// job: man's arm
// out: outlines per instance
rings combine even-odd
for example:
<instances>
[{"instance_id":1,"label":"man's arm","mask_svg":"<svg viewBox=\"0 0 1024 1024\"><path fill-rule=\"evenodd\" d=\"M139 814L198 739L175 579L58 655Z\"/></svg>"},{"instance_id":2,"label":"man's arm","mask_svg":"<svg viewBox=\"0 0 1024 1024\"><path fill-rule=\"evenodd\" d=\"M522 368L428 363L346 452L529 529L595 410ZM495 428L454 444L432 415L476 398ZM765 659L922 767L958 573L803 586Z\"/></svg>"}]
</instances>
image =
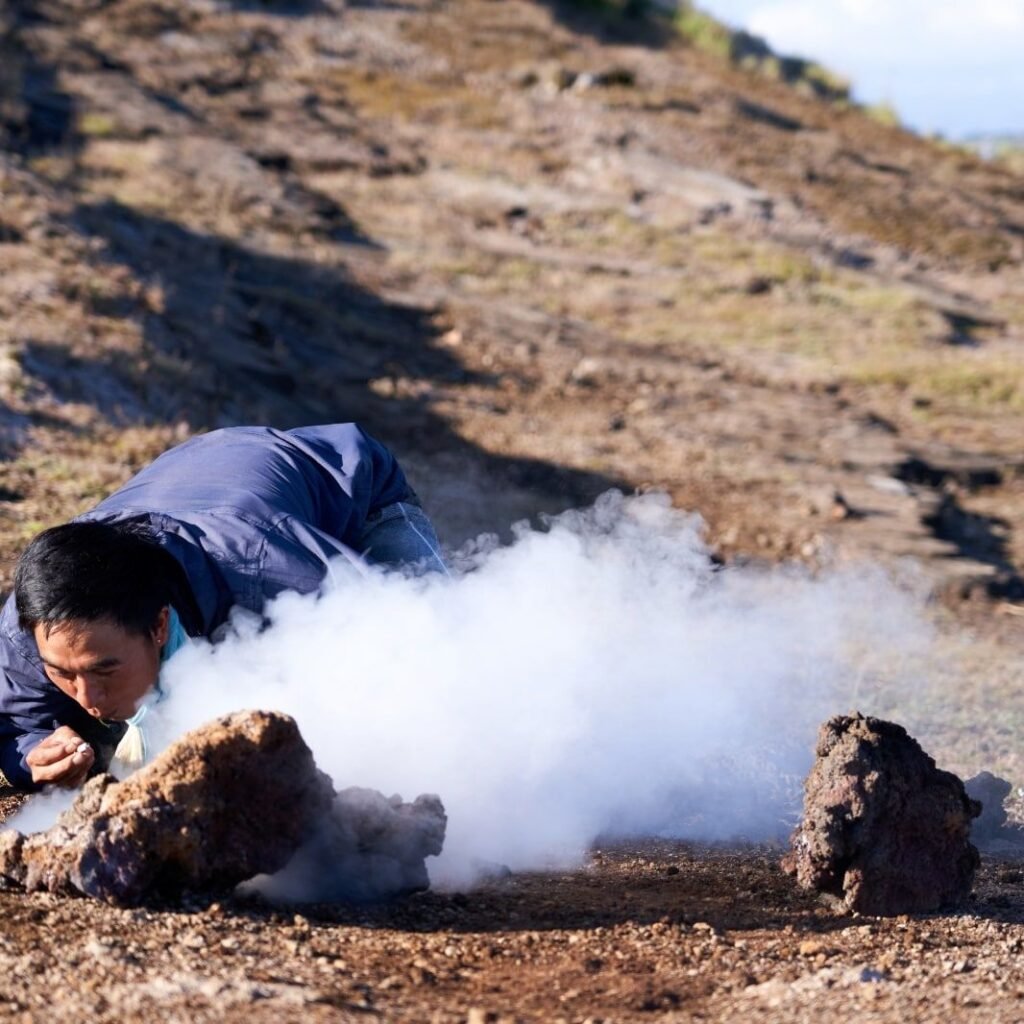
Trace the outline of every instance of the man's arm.
<instances>
[{"instance_id":1,"label":"man's arm","mask_svg":"<svg viewBox=\"0 0 1024 1024\"><path fill-rule=\"evenodd\" d=\"M31 637L18 628L12 596L0 612L0 769L8 785L16 789L31 790L48 783L74 786L82 782L95 761L95 731L103 728L53 685L44 673ZM84 742L89 744L89 751L77 750Z\"/></svg>"},{"instance_id":2,"label":"man's arm","mask_svg":"<svg viewBox=\"0 0 1024 1024\"><path fill-rule=\"evenodd\" d=\"M0 784L19 790L29 790L37 788L32 779L31 768L25 764L20 741L27 741L25 750L30 750L36 744L44 739L46 734L13 734L0 737Z\"/></svg>"}]
</instances>

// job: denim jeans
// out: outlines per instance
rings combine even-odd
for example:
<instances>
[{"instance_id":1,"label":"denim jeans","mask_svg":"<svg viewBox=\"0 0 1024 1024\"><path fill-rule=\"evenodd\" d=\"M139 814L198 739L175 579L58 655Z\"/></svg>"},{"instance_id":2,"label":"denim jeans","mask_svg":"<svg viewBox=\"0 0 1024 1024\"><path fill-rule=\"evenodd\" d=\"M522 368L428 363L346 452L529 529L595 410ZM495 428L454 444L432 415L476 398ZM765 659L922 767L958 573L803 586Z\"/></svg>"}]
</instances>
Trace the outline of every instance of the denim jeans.
<instances>
[{"instance_id":1,"label":"denim jeans","mask_svg":"<svg viewBox=\"0 0 1024 1024\"><path fill-rule=\"evenodd\" d=\"M429 518L419 505L407 500L385 506L369 514L359 539L357 549L369 564L392 569L404 569L419 573L436 572L449 575L434 528Z\"/></svg>"}]
</instances>

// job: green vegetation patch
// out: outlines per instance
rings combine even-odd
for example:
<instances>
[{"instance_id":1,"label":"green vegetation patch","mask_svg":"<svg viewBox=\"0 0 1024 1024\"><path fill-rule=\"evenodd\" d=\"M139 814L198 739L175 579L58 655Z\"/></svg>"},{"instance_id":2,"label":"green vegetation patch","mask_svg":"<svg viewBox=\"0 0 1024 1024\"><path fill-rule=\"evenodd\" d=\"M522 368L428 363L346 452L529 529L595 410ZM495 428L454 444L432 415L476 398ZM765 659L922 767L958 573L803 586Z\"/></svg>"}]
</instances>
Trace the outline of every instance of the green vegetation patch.
<instances>
[{"instance_id":1,"label":"green vegetation patch","mask_svg":"<svg viewBox=\"0 0 1024 1024\"><path fill-rule=\"evenodd\" d=\"M695 48L729 62L738 67L793 86L803 93L831 102L845 104L850 102L851 85L844 78L821 64L798 57L776 54L764 39L746 31L734 29L699 8L690 0L679 0L670 18L676 33ZM648 0L572 0L575 7L609 17L636 18L664 18L666 5Z\"/></svg>"},{"instance_id":2,"label":"green vegetation patch","mask_svg":"<svg viewBox=\"0 0 1024 1024\"><path fill-rule=\"evenodd\" d=\"M118 127L117 121L111 115L97 111L87 111L80 114L77 119L77 128L80 134L93 137L108 137L116 134Z\"/></svg>"},{"instance_id":3,"label":"green vegetation patch","mask_svg":"<svg viewBox=\"0 0 1024 1024\"><path fill-rule=\"evenodd\" d=\"M901 121L898 112L890 103L884 102L874 104L866 106L863 111L870 119L884 126L889 127L897 128L901 126Z\"/></svg>"},{"instance_id":4,"label":"green vegetation patch","mask_svg":"<svg viewBox=\"0 0 1024 1024\"><path fill-rule=\"evenodd\" d=\"M689 0L681 0L674 18L676 28L680 35L698 49L728 60L736 65L797 87L809 94L830 102L850 102L850 84L840 76L820 64L797 57L776 55L764 39L743 30L735 30L702 11Z\"/></svg>"},{"instance_id":5,"label":"green vegetation patch","mask_svg":"<svg viewBox=\"0 0 1024 1024\"><path fill-rule=\"evenodd\" d=\"M985 412L1024 413L1024 362L993 358L971 358L961 353L928 353L917 351L886 361L876 359L866 360L853 368L849 378L860 384L892 388L908 394L922 409L934 405L941 411L977 414Z\"/></svg>"}]
</instances>

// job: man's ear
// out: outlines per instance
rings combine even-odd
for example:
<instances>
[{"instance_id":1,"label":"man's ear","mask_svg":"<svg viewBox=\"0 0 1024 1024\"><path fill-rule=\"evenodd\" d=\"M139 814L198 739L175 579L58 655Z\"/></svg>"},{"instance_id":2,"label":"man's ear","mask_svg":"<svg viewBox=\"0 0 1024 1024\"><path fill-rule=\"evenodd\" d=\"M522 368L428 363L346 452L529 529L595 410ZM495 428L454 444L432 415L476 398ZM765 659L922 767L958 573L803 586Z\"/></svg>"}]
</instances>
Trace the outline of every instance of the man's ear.
<instances>
[{"instance_id":1,"label":"man's ear","mask_svg":"<svg viewBox=\"0 0 1024 1024\"><path fill-rule=\"evenodd\" d=\"M151 631L153 638L158 647L163 647L167 642L169 638L170 624L170 610L169 606L164 606L158 614L157 618Z\"/></svg>"}]
</instances>

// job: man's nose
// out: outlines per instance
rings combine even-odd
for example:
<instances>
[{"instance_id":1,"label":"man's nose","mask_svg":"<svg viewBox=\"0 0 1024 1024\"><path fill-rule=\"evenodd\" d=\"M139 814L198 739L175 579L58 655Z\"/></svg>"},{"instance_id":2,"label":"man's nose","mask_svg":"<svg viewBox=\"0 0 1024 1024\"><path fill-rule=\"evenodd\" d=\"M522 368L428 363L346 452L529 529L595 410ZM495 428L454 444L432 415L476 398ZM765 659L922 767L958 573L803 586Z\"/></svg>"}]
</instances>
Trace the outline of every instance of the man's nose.
<instances>
[{"instance_id":1,"label":"man's nose","mask_svg":"<svg viewBox=\"0 0 1024 1024\"><path fill-rule=\"evenodd\" d=\"M76 682L76 702L93 717L100 717L100 711L97 705L100 695L100 688L96 681L91 679L87 676L79 676Z\"/></svg>"}]
</instances>

